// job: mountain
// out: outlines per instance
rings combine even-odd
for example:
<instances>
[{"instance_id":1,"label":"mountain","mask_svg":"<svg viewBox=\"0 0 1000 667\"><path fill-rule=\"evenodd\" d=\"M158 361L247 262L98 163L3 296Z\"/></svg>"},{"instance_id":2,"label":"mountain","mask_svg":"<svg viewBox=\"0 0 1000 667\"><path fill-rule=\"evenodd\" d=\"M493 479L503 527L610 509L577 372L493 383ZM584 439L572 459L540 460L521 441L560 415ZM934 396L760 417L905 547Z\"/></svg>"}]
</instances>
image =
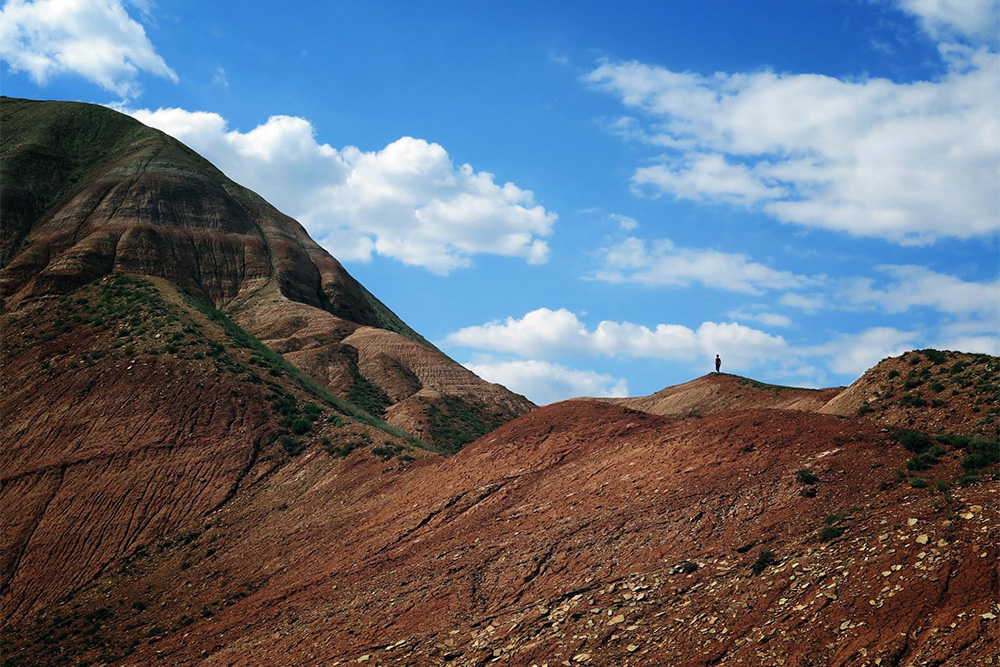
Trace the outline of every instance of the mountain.
<instances>
[{"instance_id":1,"label":"mountain","mask_svg":"<svg viewBox=\"0 0 1000 667\"><path fill-rule=\"evenodd\" d=\"M0 331L0 649L5 665L677 665L981 665L997 656L1000 444L995 439L999 358L925 350L884 361L847 388L812 390L773 386L726 374L711 375L638 399L576 399L534 410L521 398L468 373L410 330L288 219L171 138L99 106L0 100L0 212L3 216Z\"/></svg>"},{"instance_id":2,"label":"mountain","mask_svg":"<svg viewBox=\"0 0 1000 667\"><path fill-rule=\"evenodd\" d=\"M238 185L181 143L122 114L89 104L2 99L0 103L0 333L2 469L0 476L0 619L22 618L74 589L141 544L163 537L229 501L302 453L325 450L336 459L356 449L403 464L430 451L453 451L534 406L526 399L479 378L435 349L358 283L294 221ZM383 415L407 431L379 421ZM326 355L305 360L311 349ZM247 330L275 345L270 349Z\"/></svg>"},{"instance_id":3,"label":"mountain","mask_svg":"<svg viewBox=\"0 0 1000 667\"><path fill-rule=\"evenodd\" d=\"M3 197L0 209L4 222L0 243L0 297L3 311L14 311L75 290L112 273L161 277L192 292L226 313L247 331L289 357L328 389L449 452L535 406L499 385L488 384L438 351L363 287L293 219L279 212L257 195L231 181L208 162L176 140L112 110L89 104L3 99L0 108Z\"/></svg>"}]
</instances>

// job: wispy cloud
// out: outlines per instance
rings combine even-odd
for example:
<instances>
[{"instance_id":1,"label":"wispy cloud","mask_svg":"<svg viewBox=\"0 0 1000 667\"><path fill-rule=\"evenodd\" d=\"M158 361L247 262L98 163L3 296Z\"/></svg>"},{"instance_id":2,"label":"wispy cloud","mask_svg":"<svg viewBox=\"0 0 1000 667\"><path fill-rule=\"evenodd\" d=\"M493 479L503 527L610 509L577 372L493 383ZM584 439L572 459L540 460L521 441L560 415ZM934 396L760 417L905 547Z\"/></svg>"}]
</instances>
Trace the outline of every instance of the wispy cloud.
<instances>
[{"instance_id":1,"label":"wispy cloud","mask_svg":"<svg viewBox=\"0 0 1000 667\"><path fill-rule=\"evenodd\" d=\"M760 294L766 289L793 289L818 284L822 280L775 269L754 261L746 255L707 249L678 247L668 239L657 239L650 242L630 236L619 244L601 250L602 266L592 275L594 279L612 283L636 283L651 286L686 286L696 282L710 287L752 294Z\"/></svg>"}]
</instances>

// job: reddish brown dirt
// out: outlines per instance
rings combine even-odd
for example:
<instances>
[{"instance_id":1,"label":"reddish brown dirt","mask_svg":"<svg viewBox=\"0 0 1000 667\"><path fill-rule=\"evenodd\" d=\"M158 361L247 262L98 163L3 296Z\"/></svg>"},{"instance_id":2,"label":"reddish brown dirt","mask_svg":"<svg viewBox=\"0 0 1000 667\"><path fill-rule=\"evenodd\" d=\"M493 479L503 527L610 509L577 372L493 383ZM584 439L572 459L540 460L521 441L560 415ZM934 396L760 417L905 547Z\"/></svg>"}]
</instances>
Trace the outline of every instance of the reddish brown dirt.
<instances>
[{"instance_id":1,"label":"reddish brown dirt","mask_svg":"<svg viewBox=\"0 0 1000 667\"><path fill-rule=\"evenodd\" d=\"M263 372L270 383L302 401L317 401L280 372L275 376L251 362L252 352L233 343L216 323L185 304L167 282L142 288L150 299L142 305L126 305L118 298L103 302L97 285L74 293L72 298L2 316L0 326L5 333L2 361L3 387L0 400L5 447L0 452L0 494L2 585L0 619L21 619L90 580L97 573L141 544L160 538L205 515L282 463L288 457L266 437L278 428L278 418L267 397L272 390L262 379L248 380L255 372ZM341 428L320 422L308 438L331 437L335 443L353 438L351 430L366 430L345 417ZM212 343L222 352L213 358Z\"/></svg>"},{"instance_id":2,"label":"reddish brown dirt","mask_svg":"<svg viewBox=\"0 0 1000 667\"><path fill-rule=\"evenodd\" d=\"M408 469L363 457L337 463L315 449L191 528L198 535L187 543L152 544L122 572L110 572L66 602L45 612L71 633L77 619L109 609L99 634L112 648L137 643L121 664L223 665L371 663L388 665L461 664L737 665L982 664L997 652L998 504L996 484L981 483L956 491L951 500L892 481L908 454L877 428L830 416L779 410L728 411L707 417L672 420L595 402L573 401L543 408L502 427L450 459L415 462ZM956 475L958 453L951 453L927 475L932 480ZM752 577L749 568L761 551L772 551L778 563ZM829 516L843 534L824 544L816 538ZM53 629L43 621L35 628L17 628L25 642ZM808 467L820 480L812 486L799 482L795 472ZM94 655L70 636L63 645L76 655ZM681 571L684 560L699 566L691 575ZM807 485L816 488L815 498L801 495Z\"/></svg>"},{"instance_id":3,"label":"reddish brown dirt","mask_svg":"<svg viewBox=\"0 0 1000 667\"><path fill-rule=\"evenodd\" d=\"M765 384L743 377L725 373L712 373L682 384L671 386L645 397L602 399L595 399L662 416L675 416L705 415L724 410L737 409L762 408L818 411L844 388L808 389Z\"/></svg>"}]
</instances>

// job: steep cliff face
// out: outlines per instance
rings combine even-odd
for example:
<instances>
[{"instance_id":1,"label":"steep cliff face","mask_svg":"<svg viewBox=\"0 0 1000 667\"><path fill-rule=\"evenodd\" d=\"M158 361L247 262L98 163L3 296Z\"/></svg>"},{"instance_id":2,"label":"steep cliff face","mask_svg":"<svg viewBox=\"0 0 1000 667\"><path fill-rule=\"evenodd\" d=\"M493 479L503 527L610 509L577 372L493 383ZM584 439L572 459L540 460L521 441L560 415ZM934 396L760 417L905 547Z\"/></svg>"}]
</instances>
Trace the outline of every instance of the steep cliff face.
<instances>
[{"instance_id":1,"label":"steep cliff face","mask_svg":"<svg viewBox=\"0 0 1000 667\"><path fill-rule=\"evenodd\" d=\"M113 272L162 277L196 292L230 315L253 334L291 353L298 344L324 348L329 363L320 363L314 356L306 366L322 381L333 378L332 388L382 417L394 405L425 389L456 400L494 426L531 409L534 405L496 385L482 381L439 352L367 291L327 252L310 239L303 227L227 177L183 144L124 115L93 105L6 99L0 104L3 226L0 289L3 311L15 311L28 304L67 293ZM410 393L394 391L391 398L370 388L395 382L381 375L385 364L357 364L353 359L368 353L340 341L360 326L375 328L402 347L411 342L429 352L395 360L389 372L421 378L433 373L405 364L427 361L463 378L458 384L419 381L409 385ZM438 399L427 399L421 413L405 423L425 422ZM420 435L433 440L433 434L425 428Z\"/></svg>"}]
</instances>

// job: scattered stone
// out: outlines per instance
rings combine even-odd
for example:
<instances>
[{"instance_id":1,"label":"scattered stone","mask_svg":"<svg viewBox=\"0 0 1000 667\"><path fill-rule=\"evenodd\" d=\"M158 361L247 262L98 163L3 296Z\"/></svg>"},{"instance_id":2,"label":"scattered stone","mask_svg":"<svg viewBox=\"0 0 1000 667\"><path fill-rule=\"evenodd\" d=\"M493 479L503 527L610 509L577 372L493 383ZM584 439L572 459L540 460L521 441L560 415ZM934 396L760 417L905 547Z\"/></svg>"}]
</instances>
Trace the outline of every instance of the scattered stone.
<instances>
[{"instance_id":1,"label":"scattered stone","mask_svg":"<svg viewBox=\"0 0 1000 667\"><path fill-rule=\"evenodd\" d=\"M637 645L633 644L629 644L626 648L627 651L631 653L636 651L639 647Z\"/></svg>"},{"instance_id":2,"label":"scattered stone","mask_svg":"<svg viewBox=\"0 0 1000 667\"><path fill-rule=\"evenodd\" d=\"M625 616L620 614L613 617L608 621L607 625L616 625L625 622Z\"/></svg>"},{"instance_id":3,"label":"scattered stone","mask_svg":"<svg viewBox=\"0 0 1000 667\"><path fill-rule=\"evenodd\" d=\"M912 527L918 523L918 520L915 518L909 518L907 522L907 525Z\"/></svg>"},{"instance_id":4,"label":"scattered stone","mask_svg":"<svg viewBox=\"0 0 1000 667\"><path fill-rule=\"evenodd\" d=\"M916 538L916 542L919 544L924 545L928 543L929 541L929 536L926 534L921 534Z\"/></svg>"}]
</instances>

